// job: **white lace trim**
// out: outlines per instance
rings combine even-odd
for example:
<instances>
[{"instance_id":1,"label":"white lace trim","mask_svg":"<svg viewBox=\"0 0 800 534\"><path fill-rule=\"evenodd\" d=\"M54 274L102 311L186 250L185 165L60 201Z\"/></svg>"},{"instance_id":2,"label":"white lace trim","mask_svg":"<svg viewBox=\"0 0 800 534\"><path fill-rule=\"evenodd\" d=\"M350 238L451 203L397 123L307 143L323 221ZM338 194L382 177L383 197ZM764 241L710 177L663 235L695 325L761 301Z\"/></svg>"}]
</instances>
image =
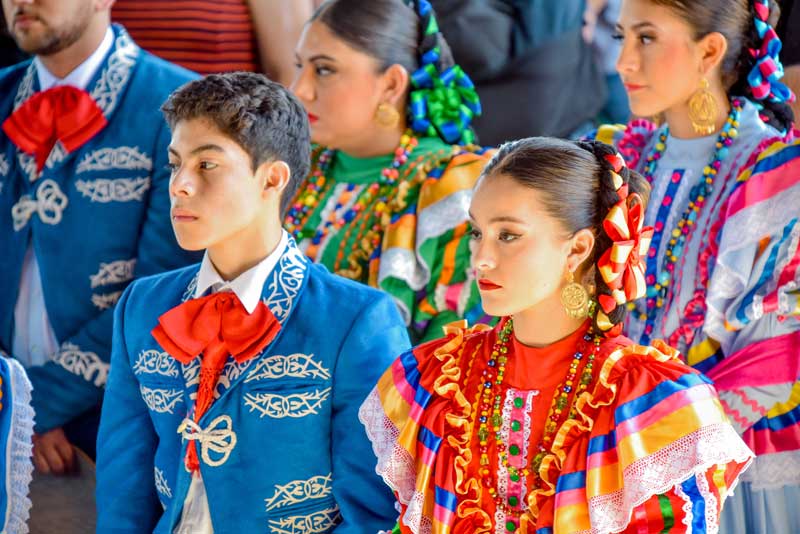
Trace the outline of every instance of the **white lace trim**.
<instances>
[{"instance_id":1,"label":"white lace trim","mask_svg":"<svg viewBox=\"0 0 800 534\"><path fill-rule=\"evenodd\" d=\"M416 472L414 460L409 453L398 444L399 430L386 415L383 409L377 389L373 389L359 409L359 420L364 426L377 460L376 472L397 495L398 501L407 507L403 519L403 524L409 528L413 534L430 534L432 530L432 522L423 515L424 495L416 491Z\"/></svg>"},{"instance_id":2,"label":"white lace trim","mask_svg":"<svg viewBox=\"0 0 800 534\"><path fill-rule=\"evenodd\" d=\"M676 493L681 494L676 486L696 475L701 475L714 466L732 461L745 464L745 470L750 464L754 455L730 425L721 423L704 427L675 441L657 452L629 465L623 472L624 485L621 490L589 499L588 505L593 534L622 531L629 523L633 509L640 505L650 498L676 488ZM733 490L735 484L728 489Z\"/></svg>"},{"instance_id":3,"label":"white lace trim","mask_svg":"<svg viewBox=\"0 0 800 534\"><path fill-rule=\"evenodd\" d=\"M679 483L674 486L674 492L685 502L682 506L682 511L684 512L684 516L681 522L686 528L685 534L692 534L692 520L693 522L692 503L690 497L685 493Z\"/></svg>"},{"instance_id":4,"label":"white lace trim","mask_svg":"<svg viewBox=\"0 0 800 534\"><path fill-rule=\"evenodd\" d=\"M777 453L763 454L756 457L750 469L742 475L741 481L750 483L753 490L766 490L777 489L787 486L800 484L800 450L793 450Z\"/></svg>"},{"instance_id":5,"label":"white lace trim","mask_svg":"<svg viewBox=\"0 0 800 534\"><path fill-rule=\"evenodd\" d=\"M25 534L29 532L27 524L31 506L28 492L33 470L32 455L32 438L34 423L34 412L31 406L31 391L32 387L22 366L15 360L9 358L5 361L9 364L12 403L10 407L12 411L11 422L10 442L5 454L6 466L9 466L5 483L8 491L9 504L6 512L4 533L13 534Z\"/></svg>"},{"instance_id":6,"label":"white lace trim","mask_svg":"<svg viewBox=\"0 0 800 534\"><path fill-rule=\"evenodd\" d=\"M719 508L717 498L710 490L708 481L703 474L696 474L695 478L698 489L705 503L705 519L708 534L716 534L719 530L719 514L721 511Z\"/></svg>"}]
</instances>

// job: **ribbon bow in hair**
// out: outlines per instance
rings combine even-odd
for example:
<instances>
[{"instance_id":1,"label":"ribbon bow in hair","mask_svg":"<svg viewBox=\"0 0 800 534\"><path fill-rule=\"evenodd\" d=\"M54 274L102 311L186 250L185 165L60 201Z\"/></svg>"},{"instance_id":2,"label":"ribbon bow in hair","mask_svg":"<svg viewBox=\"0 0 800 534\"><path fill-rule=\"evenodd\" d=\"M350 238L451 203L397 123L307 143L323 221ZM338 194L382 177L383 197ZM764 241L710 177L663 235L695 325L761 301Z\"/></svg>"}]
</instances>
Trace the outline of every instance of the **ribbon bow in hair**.
<instances>
[{"instance_id":1,"label":"ribbon bow in hair","mask_svg":"<svg viewBox=\"0 0 800 534\"><path fill-rule=\"evenodd\" d=\"M643 203L639 194L633 193L613 206L604 220L603 228L613 242L611 247L603 254L598 262L598 268L603 279L612 291L612 296L600 295L598 302L606 313L613 311L616 306L639 298L645 295L646 289L644 259L649 248L653 234L653 227L643 227Z\"/></svg>"},{"instance_id":2,"label":"ribbon bow in hair","mask_svg":"<svg viewBox=\"0 0 800 534\"><path fill-rule=\"evenodd\" d=\"M782 44L774 29L768 24L769 10L768 0L754 0L754 8L756 15L754 22L758 34L761 40L760 48L750 50L751 55L757 60L747 77L748 83L755 99L760 100L768 99L774 102L793 102L795 97L791 90L778 80L784 75L783 67L780 61L779 56Z\"/></svg>"}]
</instances>

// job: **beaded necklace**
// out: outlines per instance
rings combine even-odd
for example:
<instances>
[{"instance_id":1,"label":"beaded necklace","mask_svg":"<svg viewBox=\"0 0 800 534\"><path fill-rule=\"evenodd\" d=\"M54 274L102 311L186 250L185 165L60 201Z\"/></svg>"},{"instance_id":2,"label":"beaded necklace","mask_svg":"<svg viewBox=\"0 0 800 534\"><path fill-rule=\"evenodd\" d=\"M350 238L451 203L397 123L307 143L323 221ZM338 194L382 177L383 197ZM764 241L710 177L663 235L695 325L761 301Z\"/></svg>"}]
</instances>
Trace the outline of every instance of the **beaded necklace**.
<instances>
[{"instance_id":1,"label":"beaded necklace","mask_svg":"<svg viewBox=\"0 0 800 534\"><path fill-rule=\"evenodd\" d=\"M534 487L541 489L543 482L539 474L539 468L551 445L563 413L567 411L567 420L576 418L575 402L591 383L594 361L599 349L601 337L588 332L578 346L564 380L556 389L546 422L543 436L538 445L536 454L528 467L519 469L510 464L508 455L517 456L523 452L517 444L507 444L503 442L501 430L503 419L501 408L503 396L501 390L507 362L508 343L513 331L513 321L509 318L499 332L483 375L484 381L480 387L478 406L479 422L478 435L480 458L480 471L482 485L492 497L496 507L508 518L505 527L508 532L516 531L520 523L520 517L528 510L520 494L507 494L505 500L498 490L499 476L490 469L489 442L493 435L498 459L498 467L501 463L507 471L511 482L519 482L522 476L535 475ZM580 379L576 381L579 366L589 348L588 355ZM522 408L524 401L520 396L513 400L515 408ZM512 420L510 426L512 430L519 431L521 421ZM570 407L569 398L574 389L575 393Z\"/></svg>"},{"instance_id":2,"label":"beaded necklace","mask_svg":"<svg viewBox=\"0 0 800 534\"><path fill-rule=\"evenodd\" d=\"M308 222L317 209L326 192L332 187L334 180L329 179L328 172L336 151L328 149L322 151L304 187L296 196L285 219L285 228L299 241L310 237L311 241L306 250L306 256L317 261L321 245L329 235L334 234L350 223L362 212L367 212L377 223L372 225L362 223L362 229L367 229L367 236L359 236L358 243L369 243L373 250L380 242L380 233L383 229L379 223L383 216L391 214L390 201L396 189L400 174L399 170L407 161L419 141L409 130L401 136L399 147L395 148L393 162L387 167L382 169L378 180L363 188L354 201L353 196L356 184L348 184L325 219L318 228L307 228ZM368 258L372 252L365 252Z\"/></svg>"},{"instance_id":3,"label":"beaded necklace","mask_svg":"<svg viewBox=\"0 0 800 534\"><path fill-rule=\"evenodd\" d=\"M664 224L682 177L682 172L674 173L666 191L656 219L654 236L648 254L645 280L648 285L644 311L638 314L638 319L645 322L641 343L648 344L655 325L658 310L663 307L670 289L676 265L682 254L687 240L697 220L699 212L713 190L714 182L723 161L727 156L731 145L738 134L739 119L743 105L740 99L734 98L731 103L731 111L715 143L715 149L711 162L703 168L703 179L690 192L688 204L673 230L668 235L668 240L660 270L657 254L666 229ZM665 128L660 134L651 153L647 156L643 171L644 177L652 184L658 163L666 149L666 142L669 129ZM636 305L630 301L627 308L632 311L636 309Z\"/></svg>"}]
</instances>

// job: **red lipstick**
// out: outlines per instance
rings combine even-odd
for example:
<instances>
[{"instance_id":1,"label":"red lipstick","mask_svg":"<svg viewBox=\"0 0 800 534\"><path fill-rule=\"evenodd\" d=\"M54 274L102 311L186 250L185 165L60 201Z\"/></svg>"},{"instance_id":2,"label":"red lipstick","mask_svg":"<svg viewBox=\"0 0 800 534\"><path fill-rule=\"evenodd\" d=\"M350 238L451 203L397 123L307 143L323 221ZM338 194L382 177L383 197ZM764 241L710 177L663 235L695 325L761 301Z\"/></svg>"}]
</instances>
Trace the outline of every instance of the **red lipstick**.
<instances>
[{"instance_id":1,"label":"red lipstick","mask_svg":"<svg viewBox=\"0 0 800 534\"><path fill-rule=\"evenodd\" d=\"M625 83L624 85L625 89L629 92L637 91L644 88L646 87L643 85L634 84L630 83Z\"/></svg>"},{"instance_id":2,"label":"red lipstick","mask_svg":"<svg viewBox=\"0 0 800 534\"><path fill-rule=\"evenodd\" d=\"M499 289L503 286L498 285L487 279L480 279L478 282L479 288L484 291L489 291Z\"/></svg>"}]
</instances>

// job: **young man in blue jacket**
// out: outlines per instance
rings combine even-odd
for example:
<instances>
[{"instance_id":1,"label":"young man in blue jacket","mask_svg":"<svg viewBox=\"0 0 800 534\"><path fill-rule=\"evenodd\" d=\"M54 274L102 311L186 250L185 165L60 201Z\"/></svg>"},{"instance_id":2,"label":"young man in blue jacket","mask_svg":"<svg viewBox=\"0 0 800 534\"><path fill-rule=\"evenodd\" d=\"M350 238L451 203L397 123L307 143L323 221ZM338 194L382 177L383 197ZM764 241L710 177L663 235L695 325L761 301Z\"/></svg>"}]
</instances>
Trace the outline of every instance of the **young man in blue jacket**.
<instances>
[{"instance_id":1,"label":"young man in blue jacket","mask_svg":"<svg viewBox=\"0 0 800 534\"><path fill-rule=\"evenodd\" d=\"M173 94L162 108L173 131L170 147L172 225L179 244L187 250L206 250L201 264L135 281L117 305L111 369L98 442L98 532L195 534L261 532L340 534L374 532L396 520L392 495L374 472L371 447L357 418L358 408L383 370L410 345L403 322L390 296L331 274L307 260L281 226L282 213L308 171L310 145L306 113L288 90L256 73L232 73L191 82Z\"/></svg>"}]
</instances>

